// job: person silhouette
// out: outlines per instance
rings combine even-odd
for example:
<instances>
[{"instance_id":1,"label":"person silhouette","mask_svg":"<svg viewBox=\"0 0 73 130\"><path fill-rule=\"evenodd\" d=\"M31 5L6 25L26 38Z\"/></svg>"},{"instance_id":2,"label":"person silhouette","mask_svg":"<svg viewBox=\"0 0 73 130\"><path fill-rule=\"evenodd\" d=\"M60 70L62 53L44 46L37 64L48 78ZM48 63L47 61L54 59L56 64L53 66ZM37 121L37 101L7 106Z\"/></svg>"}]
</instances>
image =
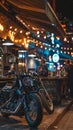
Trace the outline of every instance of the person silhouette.
<instances>
[{"instance_id":1,"label":"person silhouette","mask_svg":"<svg viewBox=\"0 0 73 130\"><path fill-rule=\"evenodd\" d=\"M41 76L46 76L47 78L48 74L48 68L46 64L45 63L45 59L42 59L38 68L38 74Z\"/></svg>"}]
</instances>

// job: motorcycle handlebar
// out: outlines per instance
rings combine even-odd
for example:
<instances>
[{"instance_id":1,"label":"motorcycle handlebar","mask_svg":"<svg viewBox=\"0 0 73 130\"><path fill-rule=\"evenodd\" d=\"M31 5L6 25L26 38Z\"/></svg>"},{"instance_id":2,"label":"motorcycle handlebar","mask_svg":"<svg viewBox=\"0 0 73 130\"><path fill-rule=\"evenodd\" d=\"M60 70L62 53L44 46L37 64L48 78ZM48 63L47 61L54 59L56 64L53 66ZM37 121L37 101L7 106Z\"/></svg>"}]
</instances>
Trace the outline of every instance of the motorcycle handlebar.
<instances>
[{"instance_id":1,"label":"motorcycle handlebar","mask_svg":"<svg viewBox=\"0 0 73 130\"><path fill-rule=\"evenodd\" d=\"M29 72L29 74L27 75L32 76L37 76L38 77L39 76L37 72Z\"/></svg>"}]
</instances>

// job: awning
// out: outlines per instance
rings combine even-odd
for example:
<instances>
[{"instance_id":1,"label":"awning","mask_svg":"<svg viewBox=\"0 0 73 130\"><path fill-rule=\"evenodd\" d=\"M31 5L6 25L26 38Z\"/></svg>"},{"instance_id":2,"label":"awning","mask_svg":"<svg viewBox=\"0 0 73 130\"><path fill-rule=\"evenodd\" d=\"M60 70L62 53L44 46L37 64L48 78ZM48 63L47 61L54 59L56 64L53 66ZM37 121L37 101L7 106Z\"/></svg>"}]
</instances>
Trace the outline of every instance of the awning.
<instances>
[{"instance_id":1,"label":"awning","mask_svg":"<svg viewBox=\"0 0 73 130\"><path fill-rule=\"evenodd\" d=\"M5 17L7 14L7 18L8 17L16 23L17 21L17 25L18 23L20 27L21 25L25 26L27 29L29 24L30 25L29 29L31 29L32 26L37 27L41 28L39 29L43 28L49 31L49 32L53 32L55 35L63 37L66 35L62 27L58 18L52 8L47 0L30 0L32 1L28 0L7 0L4 2L0 2L0 13L1 11L4 15L5 13Z\"/></svg>"}]
</instances>

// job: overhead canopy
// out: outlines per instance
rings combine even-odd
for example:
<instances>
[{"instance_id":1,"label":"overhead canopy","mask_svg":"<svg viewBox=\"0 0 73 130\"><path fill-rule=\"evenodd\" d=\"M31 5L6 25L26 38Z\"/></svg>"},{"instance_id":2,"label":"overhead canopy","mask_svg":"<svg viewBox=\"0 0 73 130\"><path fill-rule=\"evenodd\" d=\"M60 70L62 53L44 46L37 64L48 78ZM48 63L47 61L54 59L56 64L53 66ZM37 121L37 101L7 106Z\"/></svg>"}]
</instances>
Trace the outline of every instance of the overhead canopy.
<instances>
[{"instance_id":1,"label":"overhead canopy","mask_svg":"<svg viewBox=\"0 0 73 130\"><path fill-rule=\"evenodd\" d=\"M52 8L47 0L30 0L32 1L28 0L4 0L6 1L1 1L0 4L0 11L4 16L5 17L4 21L1 22L5 22L3 23L7 24L6 22L6 18L8 22L9 18L11 23L13 20L13 23L18 25L19 26L20 26L25 29L29 29L29 30L33 27L43 28L48 31L51 32L55 33L55 35L59 36L59 35L63 38L65 35L65 33L58 19L58 18Z\"/></svg>"}]
</instances>

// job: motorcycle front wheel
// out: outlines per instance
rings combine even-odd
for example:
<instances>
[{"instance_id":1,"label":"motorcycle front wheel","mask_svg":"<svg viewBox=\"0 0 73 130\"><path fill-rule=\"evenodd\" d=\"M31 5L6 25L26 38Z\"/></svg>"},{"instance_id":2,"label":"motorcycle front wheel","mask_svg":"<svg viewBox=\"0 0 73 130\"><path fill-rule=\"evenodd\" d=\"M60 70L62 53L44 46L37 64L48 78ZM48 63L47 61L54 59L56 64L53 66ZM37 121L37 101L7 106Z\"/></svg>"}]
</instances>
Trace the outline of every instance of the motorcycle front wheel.
<instances>
[{"instance_id":1,"label":"motorcycle front wheel","mask_svg":"<svg viewBox=\"0 0 73 130\"><path fill-rule=\"evenodd\" d=\"M29 125L29 126L34 127L36 127L41 123L43 115L42 105L40 100L38 96L35 94L34 93L26 95L26 104L27 108L25 110L25 117Z\"/></svg>"}]
</instances>

